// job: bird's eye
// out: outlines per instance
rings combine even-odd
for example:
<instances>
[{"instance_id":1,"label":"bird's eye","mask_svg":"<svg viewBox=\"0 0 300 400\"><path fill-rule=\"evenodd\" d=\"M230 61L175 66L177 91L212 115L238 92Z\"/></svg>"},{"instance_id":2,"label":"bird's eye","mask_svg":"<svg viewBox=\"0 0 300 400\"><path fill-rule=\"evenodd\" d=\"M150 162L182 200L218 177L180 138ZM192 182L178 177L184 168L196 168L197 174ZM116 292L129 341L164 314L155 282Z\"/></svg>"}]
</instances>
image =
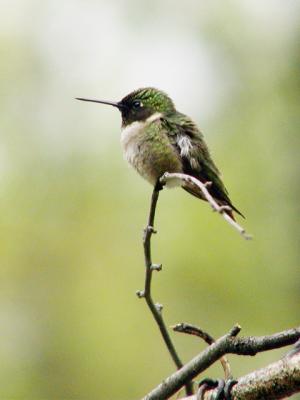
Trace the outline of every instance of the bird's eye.
<instances>
[{"instance_id":1,"label":"bird's eye","mask_svg":"<svg viewBox=\"0 0 300 400\"><path fill-rule=\"evenodd\" d=\"M138 108L142 107L142 102L138 100L135 100L132 104L133 108L136 109L140 109Z\"/></svg>"}]
</instances>

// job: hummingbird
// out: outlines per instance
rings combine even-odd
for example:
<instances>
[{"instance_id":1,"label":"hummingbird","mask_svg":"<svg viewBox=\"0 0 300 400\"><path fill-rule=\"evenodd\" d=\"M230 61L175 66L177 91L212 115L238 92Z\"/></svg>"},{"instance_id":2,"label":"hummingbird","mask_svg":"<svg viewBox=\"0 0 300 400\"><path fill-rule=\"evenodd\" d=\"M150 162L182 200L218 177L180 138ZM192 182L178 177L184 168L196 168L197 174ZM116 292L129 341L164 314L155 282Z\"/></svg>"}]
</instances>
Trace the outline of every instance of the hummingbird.
<instances>
[{"instance_id":1,"label":"hummingbird","mask_svg":"<svg viewBox=\"0 0 300 400\"><path fill-rule=\"evenodd\" d=\"M121 101L115 102L82 98L75 98L79 100L115 106L121 113L122 120L121 133L121 142L125 158L143 178L155 186L165 172L174 173L183 173L196 178L203 183L210 182L208 190L211 195L220 206L230 206L224 211L235 221L233 211L244 217L242 213L232 204L227 191L222 181L221 175L211 156L203 135L193 120L186 115L176 110L175 106L172 100L165 92L152 87L144 87L136 90L124 97ZM181 182L182 188L199 199L206 200L200 189L189 183Z\"/></svg>"}]
</instances>

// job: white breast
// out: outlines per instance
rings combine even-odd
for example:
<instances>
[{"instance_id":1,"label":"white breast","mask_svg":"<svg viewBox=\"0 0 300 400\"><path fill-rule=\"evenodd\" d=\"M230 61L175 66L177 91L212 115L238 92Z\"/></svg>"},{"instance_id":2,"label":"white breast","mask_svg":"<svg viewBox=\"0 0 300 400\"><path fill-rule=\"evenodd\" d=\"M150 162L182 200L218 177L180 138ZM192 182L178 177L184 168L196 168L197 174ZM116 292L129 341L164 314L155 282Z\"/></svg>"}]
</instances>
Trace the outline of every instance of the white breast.
<instances>
[{"instance_id":1,"label":"white breast","mask_svg":"<svg viewBox=\"0 0 300 400\"><path fill-rule=\"evenodd\" d=\"M136 121L122 129L121 134L121 142L125 159L131 164L135 163L134 162L134 159L137 153L138 149L137 147L138 137L141 130L144 126L144 122Z\"/></svg>"},{"instance_id":2,"label":"white breast","mask_svg":"<svg viewBox=\"0 0 300 400\"><path fill-rule=\"evenodd\" d=\"M125 159L131 164L134 165L134 160L139 150L138 147L139 140L139 136L143 128L150 123L160 118L163 115L160 113L155 113L149 117L144 121L135 121L125 127L121 131L121 143Z\"/></svg>"}]
</instances>

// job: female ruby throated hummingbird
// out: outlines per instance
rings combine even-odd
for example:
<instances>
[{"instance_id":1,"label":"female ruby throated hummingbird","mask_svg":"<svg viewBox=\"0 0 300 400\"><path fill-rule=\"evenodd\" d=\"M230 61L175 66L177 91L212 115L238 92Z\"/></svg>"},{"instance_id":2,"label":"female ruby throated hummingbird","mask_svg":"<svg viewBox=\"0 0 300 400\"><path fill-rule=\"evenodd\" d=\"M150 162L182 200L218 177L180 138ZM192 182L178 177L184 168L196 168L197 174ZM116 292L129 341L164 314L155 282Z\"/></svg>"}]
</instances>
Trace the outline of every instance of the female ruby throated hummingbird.
<instances>
[{"instance_id":1,"label":"female ruby throated hummingbird","mask_svg":"<svg viewBox=\"0 0 300 400\"><path fill-rule=\"evenodd\" d=\"M116 102L78 98L80 100L111 105L119 109L122 116L122 122L121 141L125 157L128 161L139 173L154 186L165 172L174 173L183 173L192 176L204 183L210 181L209 192L219 205L229 206L231 210L224 210L233 220L234 218L232 210L243 216L233 205L228 197L228 193L221 179L220 173L212 159L202 134L194 122L187 116L177 111L173 102L167 94L154 88L149 87L136 90L129 94L120 101ZM182 188L200 199L204 199L201 190L187 183L181 183Z\"/></svg>"}]
</instances>

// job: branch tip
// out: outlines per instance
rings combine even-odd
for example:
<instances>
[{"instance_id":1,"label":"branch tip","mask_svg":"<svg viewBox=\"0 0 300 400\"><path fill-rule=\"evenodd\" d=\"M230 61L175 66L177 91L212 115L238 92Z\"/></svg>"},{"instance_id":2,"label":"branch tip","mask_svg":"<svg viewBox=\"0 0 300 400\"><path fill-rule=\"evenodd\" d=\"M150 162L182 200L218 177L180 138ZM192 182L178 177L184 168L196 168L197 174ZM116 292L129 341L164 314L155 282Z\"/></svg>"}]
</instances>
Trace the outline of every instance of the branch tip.
<instances>
[{"instance_id":1,"label":"branch tip","mask_svg":"<svg viewBox=\"0 0 300 400\"><path fill-rule=\"evenodd\" d=\"M150 268L151 268L152 271L156 271L158 272L162 270L162 264L152 264Z\"/></svg>"},{"instance_id":2,"label":"branch tip","mask_svg":"<svg viewBox=\"0 0 300 400\"><path fill-rule=\"evenodd\" d=\"M136 291L136 294L138 298L144 298L145 296L145 291L143 290L140 290Z\"/></svg>"},{"instance_id":3,"label":"branch tip","mask_svg":"<svg viewBox=\"0 0 300 400\"><path fill-rule=\"evenodd\" d=\"M229 335L231 337L236 337L238 335L242 328L241 327L238 323L230 330Z\"/></svg>"},{"instance_id":4,"label":"branch tip","mask_svg":"<svg viewBox=\"0 0 300 400\"><path fill-rule=\"evenodd\" d=\"M206 188L211 186L212 184L212 182L210 181L208 181L204 183L204 185Z\"/></svg>"},{"instance_id":5,"label":"branch tip","mask_svg":"<svg viewBox=\"0 0 300 400\"><path fill-rule=\"evenodd\" d=\"M173 331L178 332L183 332L184 330L185 324L183 323L177 323L179 324L171 325L170 327Z\"/></svg>"},{"instance_id":6,"label":"branch tip","mask_svg":"<svg viewBox=\"0 0 300 400\"><path fill-rule=\"evenodd\" d=\"M157 229L156 231L153 226L147 225L145 229L144 228L144 233L147 234L152 233L150 234L155 234L157 233Z\"/></svg>"}]
</instances>

